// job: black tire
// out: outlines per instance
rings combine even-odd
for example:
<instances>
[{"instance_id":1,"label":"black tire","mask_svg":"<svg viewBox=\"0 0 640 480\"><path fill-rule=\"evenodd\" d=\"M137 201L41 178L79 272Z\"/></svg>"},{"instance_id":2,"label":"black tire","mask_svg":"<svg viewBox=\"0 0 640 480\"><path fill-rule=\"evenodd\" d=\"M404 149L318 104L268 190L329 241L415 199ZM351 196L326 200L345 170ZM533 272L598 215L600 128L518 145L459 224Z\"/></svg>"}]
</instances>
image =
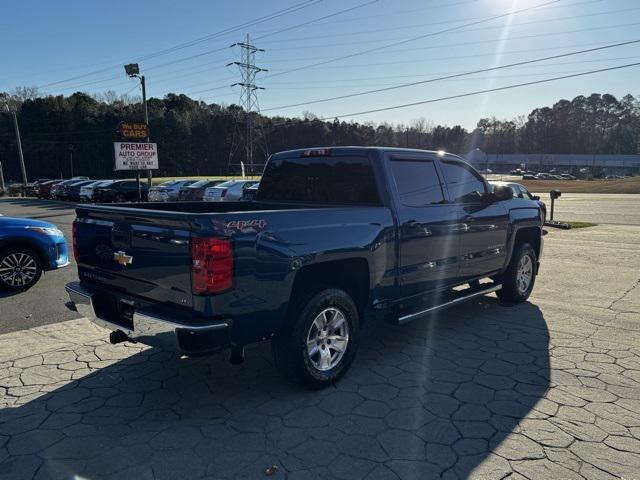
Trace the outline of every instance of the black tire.
<instances>
[{"instance_id":1,"label":"black tire","mask_svg":"<svg viewBox=\"0 0 640 480\"><path fill-rule=\"evenodd\" d=\"M276 367L289 380L312 389L320 389L331 385L344 375L350 366L355 356L358 345L360 329L360 322L358 310L353 300L345 291L335 288L327 288L320 291L303 295L293 308L287 325L272 340L272 351ZM327 352L332 359L335 354L337 363L324 371L315 365L320 361L320 353L310 355L307 346L307 340L312 331L317 331L314 322L323 311L328 311L327 316L333 311L341 313L348 328L346 347L340 358L337 349L332 355L330 345L318 343L317 348ZM331 343L330 338L327 343Z\"/></svg>"},{"instance_id":2,"label":"black tire","mask_svg":"<svg viewBox=\"0 0 640 480\"><path fill-rule=\"evenodd\" d=\"M16 291L27 290L37 283L42 274L42 263L37 253L30 249L21 247L10 247L0 251L0 288L11 291ZM14 268L19 264L21 269L15 272L7 269ZM28 281L24 278L28 276Z\"/></svg>"},{"instance_id":3,"label":"black tire","mask_svg":"<svg viewBox=\"0 0 640 480\"><path fill-rule=\"evenodd\" d=\"M537 269L537 258L534 248L528 243L523 243L515 246L515 252L507 269L497 280L502 284L502 288L496 292L499 299L508 303L520 303L526 301L530 295L535 284ZM530 266L530 280L524 289L524 284L519 281L519 267L522 261L527 266L527 261ZM528 261L522 258L528 257Z\"/></svg>"}]
</instances>

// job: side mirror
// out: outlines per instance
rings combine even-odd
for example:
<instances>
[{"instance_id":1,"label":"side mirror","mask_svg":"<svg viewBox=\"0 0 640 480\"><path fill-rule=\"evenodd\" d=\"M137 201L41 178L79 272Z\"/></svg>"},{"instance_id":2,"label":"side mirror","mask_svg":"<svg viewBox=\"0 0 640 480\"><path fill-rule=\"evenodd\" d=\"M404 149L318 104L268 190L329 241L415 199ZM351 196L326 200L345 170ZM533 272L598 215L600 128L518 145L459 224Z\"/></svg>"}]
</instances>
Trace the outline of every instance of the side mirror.
<instances>
[{"instance_id":1,"label":"side mirror","mask_svg":"<svg viewBox=\"0 0 640 480\"><path fill-rule=\"evenodd\" d=\"M534 195L536 196L532 196L532 199L536 201L539 201L540 200L540 196Z\"/></svg>"},{"instance_id":2,"label":"side mirror","mask_svg":"<svg viewBox=\"0 0 640 480\"><path fill-rule=\"evenodd\" d=\"M509 186L496 185L493 190L493 201L502 201L509 200L513 198L513 191Z\"/></svg>"},{"instance_id":3,"label":"side mirror","mask_svg":"<svg viewBox=\"0 0 640 480\"><path fill-rule=\"evenodd\" d=\"M561 191L559 190L551 190L550 193L550 198L552 199L556 199L560 197L561 197Z\"/></svg>"}]
</instances>

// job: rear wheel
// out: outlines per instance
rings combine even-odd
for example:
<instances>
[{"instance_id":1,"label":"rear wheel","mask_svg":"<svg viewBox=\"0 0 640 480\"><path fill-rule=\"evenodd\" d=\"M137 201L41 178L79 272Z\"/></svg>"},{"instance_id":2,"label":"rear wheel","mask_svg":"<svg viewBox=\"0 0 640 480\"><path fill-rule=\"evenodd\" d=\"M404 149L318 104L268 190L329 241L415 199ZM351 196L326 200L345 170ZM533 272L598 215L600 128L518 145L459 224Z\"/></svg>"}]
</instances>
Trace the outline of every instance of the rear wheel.
<instances>
[{"instance_id":1,"label":"rear wheel","mask_svg":"<svg viewBox=\"0 0 640 480\"><path fill-rule=\"evenodd\" d=\"M272 339L272 351L276 365L283 375L291 381L302 384L310 388L319 389L331 385L346 373L354 358L359 340L360 322L357 308L350 296L341 289L327 288L315 294L306 295L293 311L288 325Z\"/></svg>"},{"instance_id":2,"label":"rear wheel","mask_svg":"<svg viewBox=\"0 0 640 480\"><path fill-rule=\"evenodd\" d=\"M518 303L526 301L532 292L535 283L536 275L537 256L532 246L528 243L524 243L517 247L506 272L504 272L499 280L503 287L495 293L502 300L507 302Z\"/></svg>"},{"instance_id":3,"label":"rear wheel","mask_svg":"<svg viewBox=\"0 0 640 480\"><path fill-rule=\"evenodd\" d=\"M10 247L0 252L0 287L9 290L16 291L29 289L38 281L42 273L42 264L37 254L31 250L20 247Z\"/></svg>"}]
</instances>

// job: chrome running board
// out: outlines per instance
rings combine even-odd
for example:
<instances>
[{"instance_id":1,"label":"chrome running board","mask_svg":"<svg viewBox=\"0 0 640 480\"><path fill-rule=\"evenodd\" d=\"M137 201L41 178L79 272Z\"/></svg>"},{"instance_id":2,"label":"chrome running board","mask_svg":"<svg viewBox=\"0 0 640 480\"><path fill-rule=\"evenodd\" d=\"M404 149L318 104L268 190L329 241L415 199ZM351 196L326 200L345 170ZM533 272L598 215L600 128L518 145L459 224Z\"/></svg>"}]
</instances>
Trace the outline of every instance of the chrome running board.
<instances>
[{"instance_id":1,"label":"chrome running board","mask_svg":"<svg viewBox=\"0 0 640 480\"><path fill-rule=\"evenodd\" d=\"M454 291L453 295L458 294L455 298L433 306L415 313L408 314L398 318L397 323L399 326L427 315L436 311L455 306L483 295L500 290L503 286L500 284L481 284L479 289L474 289L469 293L469 289L458 292Z\"/></svg>"}]
</instances>

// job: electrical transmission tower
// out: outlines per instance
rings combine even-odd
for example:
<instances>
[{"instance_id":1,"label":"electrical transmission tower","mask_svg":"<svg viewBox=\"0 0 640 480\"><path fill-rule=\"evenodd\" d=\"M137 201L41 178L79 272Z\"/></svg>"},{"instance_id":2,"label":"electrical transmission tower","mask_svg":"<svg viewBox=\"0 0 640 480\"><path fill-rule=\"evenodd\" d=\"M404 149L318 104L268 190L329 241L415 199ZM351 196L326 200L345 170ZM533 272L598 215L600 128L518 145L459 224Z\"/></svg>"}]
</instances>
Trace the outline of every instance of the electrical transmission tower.
<instances>
[{"instance_id":1,"label":"electrical transmission tower","mask_svg":"<svg viewBox=\"0 0 640 480\"><path fill-rule=\"evenodd\" d=\"M269 71L255 65L255 57L257 52L264 52L264 50L256 47L250 43L249 35L247 34L244 42L234 43L231 47L239 47L241 51L241 60L230 63L226 66L237 65L241 75L241 81L230 86L241 86L240 103L244 111L244 135L245 165L246 171L250 176L255 173L254 155L257 147L261 149L266 161L268 150L265 136L261 124L254 122L254 117L259 123L260 119L260 112L257 91L265 88L256 85L255 81L257 73ZM240 129L238 118L236 118L236 125L229 158L229 167L230 169L237 145L237 137Z\"/></svg>"}]
</instances>

